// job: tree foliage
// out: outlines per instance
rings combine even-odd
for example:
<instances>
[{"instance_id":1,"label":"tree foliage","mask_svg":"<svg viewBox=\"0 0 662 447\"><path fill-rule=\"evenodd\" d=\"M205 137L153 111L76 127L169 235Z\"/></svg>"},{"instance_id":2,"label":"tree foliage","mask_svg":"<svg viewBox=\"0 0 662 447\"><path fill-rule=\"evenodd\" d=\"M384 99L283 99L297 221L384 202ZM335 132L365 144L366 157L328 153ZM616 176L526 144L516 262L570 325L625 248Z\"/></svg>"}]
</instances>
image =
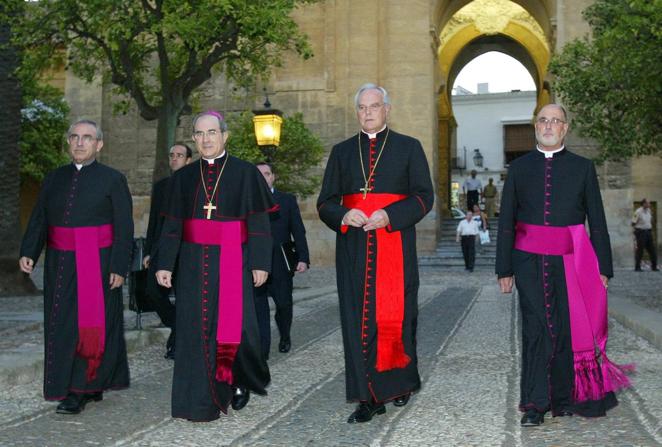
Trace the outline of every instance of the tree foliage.
<instances>
[{"instance_id":1,"label":"tree foliage","mask_svg":"<svg viewBox=\"0 0 662 447\"><path fill-rule=\"evenodd\" d=\"M320 174L315 168L320 162L324 153L324 149L320 139L305 126L302 113L297 113L289 117L284 117L281 135L280 145L274 152L270 160L276 175L276 183L279 189L293 193L301 197L309 196L316 191L320 183ZM228 118L230 126L230 136L228 140L228 149L231 154L253 163L265 160L265 156L257 145L252 119L253 115L249 111Z\"/></svg>"},{"instance_id":2,"label":"tree foliage","mask_svg":"<svg viewBox=\"0 0 662 447\"><path fill-rule=\"evenodd\" d=\"M281 65L283 52L293 50L305 59L313 54L306 38L289 15L296 7L320 0L41 0L31 4L15 28L15 42L27 50L27 65L35 69L49 65L62 49L66 47L67 67L88 82L100 75L104 81L112 83L124 99L114 104L116 110L124 110L133 102L144 120L158 120L155 179L167 173L167 151L160 150L173 144L178 118L189 109L196 90L212 76L214 70L223 71L229 81L241 86L251 85L257 77L267 76L271 67Z\"/></svg>"},{"instance_id":3,"label":"tree foliage","mask_svg":"<svg viewBox=\"0 0 662 447\"><path fill-rule=\"evenodd\" d=\"M598 0L582 13L591 28L591 36L570 42L552 61L549 71L556 76L555 86L563 101L573 113L573 123L583 135L595 139L601 146L600 159L622 160L638 155L659 154L662 149L662 81L662 0Z\"/></svg>"},{"instance_id":4,"label":"tree foliage","mask_svg":"<svg viewBox=\"0 0 662 447\"><path fill-rule=\"evenodd\" d=\"M66 163L68 159L65 151L64 136L68 127L68 117L69 108L60 91L53 87L39 83L24 87L23 104L21 111L21 135L19 143L20 151L20 168L21 182L32 181L41 182L46 174L53 169Z\"/></svg>"}]
</instances>

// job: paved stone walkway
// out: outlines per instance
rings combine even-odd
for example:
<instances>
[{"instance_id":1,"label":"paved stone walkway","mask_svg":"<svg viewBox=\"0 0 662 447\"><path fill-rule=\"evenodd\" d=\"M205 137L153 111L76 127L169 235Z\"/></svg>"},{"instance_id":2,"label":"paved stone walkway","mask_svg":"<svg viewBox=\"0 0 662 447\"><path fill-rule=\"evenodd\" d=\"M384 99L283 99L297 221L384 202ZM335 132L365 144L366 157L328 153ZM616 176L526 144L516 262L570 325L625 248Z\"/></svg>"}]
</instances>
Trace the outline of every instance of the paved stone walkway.
<instances>
[{"instance_id":1,"label":"paved stone walkway","mask_svg":"<svg viewBox=\"0 0 662 447\"><path fill-rule=\"evenodd\" d=\"M0 390L0 446L223 446L572 446L662 446L662 351L615 321L610 319L610 357L618 363L636 361L638 369L634 388L619 395L620 405L603 418L548 418L542 427L521 429L517 409L519 390L519 309L513 296L499 294L491 272L423 271L421 279L418 349L423 388L403 409L387 405L387 412L367 424L349 425L345 421L354 406L345 402L342 347L334 273L329 269L310 272L297 279L293 347L289 354L270 353L272 381L267 398L253 396L245 409L210 423L191 423L170 418L170 391L173 364L162 357L166 332L153 329L158 323L151 317L146 318L146 331L162 334L141 348L138 343L129 356L133 382L129 390L105 393L103 402L89 404L80 416L55 415L54 404L42 401L40 377L25 381L15 380ZM40 299L34 298L12 303L16 318L24 316L23 324L5 317L0 328L1 349L31 349L40 344L40 324L34 321L39 311ZM657 285L658 297L661 283L653 276L645 279Z\"/></svg>"}]
</instances>

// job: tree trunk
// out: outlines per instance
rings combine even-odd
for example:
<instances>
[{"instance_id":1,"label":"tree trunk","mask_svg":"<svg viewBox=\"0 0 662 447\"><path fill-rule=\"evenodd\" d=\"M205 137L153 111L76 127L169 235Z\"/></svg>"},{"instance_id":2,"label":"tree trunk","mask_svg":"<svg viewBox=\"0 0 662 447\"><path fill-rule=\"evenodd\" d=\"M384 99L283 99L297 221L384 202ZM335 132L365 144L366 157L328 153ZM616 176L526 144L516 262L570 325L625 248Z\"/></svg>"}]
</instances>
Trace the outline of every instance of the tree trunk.
<instances>
[{"instance_id":1,"label":"tree trunk","mask_svg":"<svg viewBox=\"0 0 662 447\"><path fill-rule=\"evenodd\" d=\"M0 166L0 198L2 205L0 209L0 296L13 296L37 293L36 289L28 276L21 273L18 268L18 257L20 234L19 199L20 193L19 153L19 141L21 121L21 92L19 82L14 73L19 61L19 56L15 48L10 45L10 27L9 22L0 24L0 105Z\"/></svg>"},{"instance_id":2,"label":"tree trunk","mask_svg":"<svg viewBox=\"0 0 662 447\"><path fill-rule=\"evenodd\" d=\"M157 125L157 143L153 177L154 182L169 175L168 151L175 142L175 136L178 119L183 108L166 102L160 109Z\"/></svg>"}]
</instances>

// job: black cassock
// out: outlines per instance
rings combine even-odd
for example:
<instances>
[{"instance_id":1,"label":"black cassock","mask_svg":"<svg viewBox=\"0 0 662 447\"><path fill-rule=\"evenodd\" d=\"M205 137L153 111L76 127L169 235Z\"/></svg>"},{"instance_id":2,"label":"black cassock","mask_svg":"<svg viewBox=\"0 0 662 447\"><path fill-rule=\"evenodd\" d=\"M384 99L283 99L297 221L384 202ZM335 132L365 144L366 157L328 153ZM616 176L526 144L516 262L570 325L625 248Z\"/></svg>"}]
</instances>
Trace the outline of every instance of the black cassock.
<instances>
[{"instance_id":1,"label":"black cassock","mask_svg":"<svg viewBox=\"0 0 662 447\"><path fill-rule=\"evenodd\" d=\"M360 193L365 183L361 168L358 139L356 135L337 145L331 151L317 205L321 220L336 233L336 268L346 372L346 393L348 401L387 401L419 389L420 379L417 368L416 345L419 276L417 263L415 226L431 209L434 199L428 164L420 142L413 138L386 129L377 135L376 141L371 144L367 134L360 132L363 161L367 178L371 166L375 165L381 147L388 132L387 141L374 173L371 193L401 194L406 197L384 208L390 219L389 232L401 232L404 269L404 316L402 324L402 336L405 352L411 360L407 366L378 372L376 368L377 348L377 336L375 298L375 275L367 274L374 270L378 249L367 252L368 233L361 228L350 227L343 235L340 222L349 209L342 204L343 195ZM367 334L363 341L362 334Z\"/></svg>"},{"instance_id":2,"label":"black cassock","mask_svg":"<svg viewBox=\"0 0 662 447\"><path fill-rule=\"evenodd\" d=\"M215 381L216 366L215 362L219 275L219 246L190 243L182 240L183 219L206 219L207 212L203 207L208 203L203 188L207 188L210 197L227 154L211 163L199 160L180 169L172 175L168 210L159 242L157 261L159 270L173 271L179 253L176 287L177 306L176 319L177 332L172 397L172 416L197 421L217 420L221 411L226 412L232 397L232 388L226 382ZM247 243L243 244L243 312L241 341L232 369L235 385L245 387L258 394L265 394L270 378L268 367L262 356L253 296L252 270L270 271L272 242L268 212L274 204L263 177L255 166L230 155L217 187L211 221L246 221L248 236ZM207 304L203 303L203 290L209 298ZM210 323L203 323L203 318L208 318Z\"/></svg>"},{"instance_id":3,"label":"black cassock","mask_svg":"<svg viewBox=\"0 0 662 447\"><path fill-rule=\"evenodd\" d=\"M610 241L595 168L591 161L565 149L548 158L537 149L515 160L510 166L502 194L497 245L496 273L500 278L514 275L519 297L522 320L522 360L520 409L552 410L553 415L565 410L588 416L600 416L618 403L613 393L608 393L604 400L587 402L577 405L572 401L574 376L569 310L563 257L530 253L514 249L515 227L516 222L538 225L565 226L584 224L588 219L590 239L597 256L600 273L608 277L613 277ZM545 291L545 278L548 285Z\"/></svg>"},{"instance_id":4,"label":"black cassock","mask_svg":"<svg viewBox=\"0 0 662 447\"><path fill-rule=\"evenodd\" d=\"M44 397L49 400L61 400L70 392L92 392L129 387L129 373L124 336L122 288L110 290L109 285L110 272L126 277L131 257L133 235L132 202L126 179L120 172L95 161L79 170L72 163L59 168L48 174L44 181L21 245L20 256L25 256L37 261L42 249L47 242L48 226L71 227L85 227L113 224L113 246L100 249L101 276L104 292L106 333L104 354L95 379L87 383L85 375L87 361L75 354L78 337L76 264L74 252L57 250L47 246L44 269L44 310L45 326Z\"/></svg>"}]
</instances>

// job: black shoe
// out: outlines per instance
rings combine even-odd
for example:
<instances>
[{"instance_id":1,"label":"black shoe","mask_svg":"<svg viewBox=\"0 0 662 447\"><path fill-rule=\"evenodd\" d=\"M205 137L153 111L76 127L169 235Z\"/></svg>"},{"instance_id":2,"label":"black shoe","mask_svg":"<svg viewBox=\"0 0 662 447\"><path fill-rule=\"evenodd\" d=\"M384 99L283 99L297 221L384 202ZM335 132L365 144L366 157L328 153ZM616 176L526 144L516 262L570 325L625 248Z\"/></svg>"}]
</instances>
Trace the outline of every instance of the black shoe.
<instances>
[{"instance_id":1,"label":"black shoe","mask_svg":"<svg viewBox=\"0 0 662 447\"><path fill-rule=\"evenodd\" d=\"M284 339L281 339L279 343L279 352L284 353L286 353L290 351L291 347L291 340L288 338Z\"/></svg>"},{"instance_id":2,"label":"black shoe","mask_svg":"<svg viewBox=\"0 0 662 447\"><path fill-rule=\"evenodd\" d=\"M539 412L535 410L527 410L521 419L521 426L528 427L541 425L544 421L544 413Z\"/></svg>"},{"instance_id":3,"label":"black shoe","mask_svg":"<svg viewBox=\"0 0 662 447\"><path fill-rule=\"evenodd\" d=\"M166 353L164 354L164 358L170 360L174 360L175 358L175 348L174 346L170 346L166 348Z\"/></svg>"},{"instance_id":4,"label":"black shoe","mask_svg":"<svg viewBox=\"0 0 662 447\"><path fill-rule=\"evenodd\" d=\"M394 406L399 407L405 406L408 402L410 397L410 394L405 394L407 395L400 396L396 398L393 402Z\"/></svg>"},{"instance_id":5,"label":"black shoe","mask_svg":"<svg viewBox=\"0 0 662 447\"><path fill-rule=\"evenodd\" d=\"M59 405L56 408L56 413L61 414L78 414L84 409L87 402L88 401L85 394L69 393L65 399L61 401Z\"/></svg>"},{"instance_id":6,"label":"black shoe","mask_svg":"<svg viewBox=\"0 0 662 447\"><path fill-rule=\"evenodd\" d=\"M240 388L235 388L234 393L232 399L231 406L233 410L238 411L244 408L247 404L250 398L250 392L248 389L239 387Z\"/></svg>"},{"instance_id":7,"label":"black shoe","mask_svg":"<svg viewBox=\"0 0 662 447\"><path fill-rule=\"evenodd\" d=\"M375 402L363 402L358 405L356 409L350 416L347 421L349 423L362 423L370 421L375 414L384 414L386 411L384 404L379 404Z\"/></svg>"}]
</instances>

